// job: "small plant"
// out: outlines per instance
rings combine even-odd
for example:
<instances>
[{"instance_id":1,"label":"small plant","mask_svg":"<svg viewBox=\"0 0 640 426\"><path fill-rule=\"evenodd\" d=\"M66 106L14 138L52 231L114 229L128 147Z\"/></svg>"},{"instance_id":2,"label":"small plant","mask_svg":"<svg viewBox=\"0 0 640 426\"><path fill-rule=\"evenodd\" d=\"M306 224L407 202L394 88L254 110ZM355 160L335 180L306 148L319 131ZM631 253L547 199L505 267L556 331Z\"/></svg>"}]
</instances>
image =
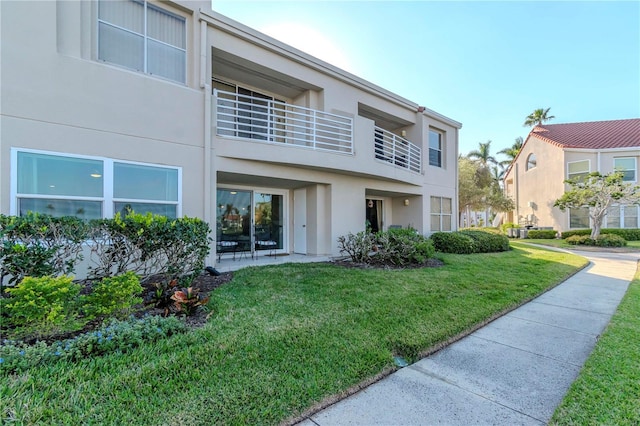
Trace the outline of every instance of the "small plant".
<instances>
[{"instance_id":1,"label":"small plant","mask_svg":"<svg viewBox=\"0 0 640 426\"><path fill-rule=\"evenodd\" d=\"M15 287L6 289L6 292L12 296L3 303L3 310L8 316L9 321L15 328L12 332L17 336L32 334L37 337L49 336L60 332L81 329L81 323L78 319L78 296L81 290L81 286L72 282L72 277L63 276L61 277L26 277Z\"/></svg>"},{"instance_id":2,"label":"small plant","mask_svg":"<svg viewBox=\"0 0 640 426\"><path fill-rule=\"evenodd\" d=\"M128 316L133 311L133 306L142 302L142 298L138 296L143 290L138 277L134 272L127 272L125 274L109 278L105 278L100 281L94 286L90 295L85 298L85 312L89 318L93 318L97 316L115 316L121 318Z\"/></svg>"},{"instance_id":3,"label":"small plant","mask_svg":"<svg viewBox=\"0 0 640 426\"><path fill-rule=\"evenodd\" d=\"M176 288L178 284L178 279L172 279L170 280L163 280L156 282L152 284L155 288L151 298L151 302L157 308L164 310L164 314L166 317L169 313L170 307L173 302L172 297Z\"/></svg>"},{"instance_id":4,"label":"small plant","mask_svg":"<svg viewBox=\"0 0 640 426\"><path fill-rule=\"evenodd\" d=\"M192 315L197 311L198 307L206 305L209 301L209 297L204 297L199 294L199 290L192 287L188 287L175 291L171 297L178 312L181 312L188 316Z\"/></svg>"},{"instance_id":5,"label":"small plant","mask_svg":"<svg viewBox=\"0 0 640 426\"><path fill-rule=\"evenodd\" d=\"M529 230L528 233L527 238L532 239L555 239L557 235L557 231L553 230Z\"/></svg>"},{"instance_id":6,"label":"small plant","mask_svg":"<svg viewBox=\"0 0 640 426\"><path fill-rule=\"evenodd\" d=\"M567 237L565 240L568 244L573 245L595 245L595 240L591 239L589 235L574 235Z\"/></svg>"},{"instance_id":7,"label":"small plant","mask_svg":"<svg viewBox=\"0 0 640 426\"><path fill-rule=\"evenodd\" d=\"M4 340L0 345L0 374L8 374L27 370L38 365L54 363L61 360L75 361L89 357L118 351L124 353L138 346L144 342L150 342L179 333L185 332L187 328L184 322L175 317L164 318L155 316L146 316L138 319L132 317L123 321L114 319L103 325L97 330L79 335L74 338L54 342L50 344L40 341L30 345L18 341Z\"/></svg>"}]
</instances>

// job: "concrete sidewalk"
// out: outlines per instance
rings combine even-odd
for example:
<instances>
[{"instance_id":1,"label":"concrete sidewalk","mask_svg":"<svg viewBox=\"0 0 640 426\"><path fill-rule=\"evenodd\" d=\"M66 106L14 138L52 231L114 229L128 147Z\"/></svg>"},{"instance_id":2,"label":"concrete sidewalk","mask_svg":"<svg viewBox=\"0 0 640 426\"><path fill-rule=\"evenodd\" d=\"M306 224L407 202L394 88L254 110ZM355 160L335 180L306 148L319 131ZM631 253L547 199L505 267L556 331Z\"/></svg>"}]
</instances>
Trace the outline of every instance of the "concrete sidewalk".
<instances>
[{"instance_id":1,"label":"concrete sidewalk","mask_svg":"<svg viewBox=\"0 0 640 426\"><path fill-rule=\"evenodd\" d=\"M547 423L595 345L598 337L610 320L635 273L640 253L576 252L591 261L590 265L557 287L440 351L392 374L384 379L308 418L299 425L305 426L354 425L538 425Z\"/></svg>"}]
</instances>

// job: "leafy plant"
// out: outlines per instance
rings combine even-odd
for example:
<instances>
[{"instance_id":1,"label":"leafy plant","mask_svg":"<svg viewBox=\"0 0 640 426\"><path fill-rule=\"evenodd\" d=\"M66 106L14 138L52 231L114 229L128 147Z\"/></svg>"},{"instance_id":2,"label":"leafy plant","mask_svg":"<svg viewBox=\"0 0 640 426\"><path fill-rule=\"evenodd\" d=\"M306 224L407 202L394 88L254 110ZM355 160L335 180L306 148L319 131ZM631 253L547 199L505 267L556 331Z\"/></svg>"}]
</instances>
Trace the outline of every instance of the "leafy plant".
<instances>
[{"instance_id":1,"label":"leafy plant","mask_svg":"<svg viewBox=\"0 0 640 426\"><path fill-rule=\"evenodd\" d=\"M353 262L362 263L369 263L370 254L374 248L375 239L373 234L365 231L362 231L355 234L350 232L345 236L340 236L338 239L340 253L347 253Z\"/></svg>"},{"instance_id":2,"label":"leafy plant","mask_svg":"<svg viewBox=\"0 0 640 426\"><path fill-rule=\"evenodd\" d=\"M192 315L197 311L198 307L206 305L209 301L209 297L204 297L199 294L199 290L192 287L188 287L175 291L171 297L178 312L181 312L188 316Z\"/></svg>"},{"instance_id":3,"label":"leafy plant","mask_svg":"<svg viewBox=\"0 0 640 426\"><path fill-rule=\"evenodd\" d=\"M575 245L595 245L595 241L591 238L590 237L590 230L588 235L573 235L565 239L565 240L568 244Z\"/></svg>"},{"instance_id":4,"label":"leafy plant","mask_svg":"<svg viewBox=\"0 0 640 426\"><path fill-rule=\"evenodd\" d=\"M24 371L37 365L48 364L63 360L69 360L73 361L116 351L124 353L144 343L153 341L179 333L185 332L187 328L184 322L175 317L164 318L155 316L146 316L139 319L131 317L126 320L119 320L113 319L96 330L89 333L85 333L73 338L48 344L41 340L32 345L18 341L4 340L0 346L0 373L6 374Z\"/></svg>"},{"instance_id":5,"label":"leafy plant","mask_svg":"<svg viewBox=\"0 0 640 426\"><path fill-rule=\"evenodd\" d=\"M15 328L12 333L17 336L31 334L37 337L48 336L63 331L77 330L82 326L78 318L78 296L82 287L72 282L72 278L67 276L57 277L47 277L25 277L19 284L5 291L12 296L3 303L3 309L8 316L9 321Z\"/></svg>"},{"instance_id":6,"label":"leafy plant","mask_svg":"<svg viewBox=\"0 0 640 426\"><path fill-rule=\"evenodd\" d=\"M617 235L611 234L600 234L595 240L595 245L603 247L623 247L627 245L627 243L625 239Z\"/></svg>"},{"instance_id":7,"label":"leafy plant","mask_svg":"<svg viewBox=\"0 0 640 426\"><path fill-rule=\"evenodd\" d=\"M434 255L435 251L432 241L419 234L413 229L398 229L381 232L376 235L378 248L378 254L372 257L371 261L378 263L403 266L409 264L421 264Z\"/></svg>"},{"instance_id":8,"label":"leafy plant","mask_svg":"<svg viewBox=\"0 0 640 426\"><path fill-rule=\"evenodd\" d=\"M119 276L103 279L93 286L92 291L85 299L85 311L89 319L98 316L108 316L125 317L133 311L133 306L142 302L142 298L138 296L143 290L137 275L131 271Z\"/></svg>"},{"instance_id":9,"label":"leafy plant","mask_svg":"<svg viewBox=\"0 0 640 426\"><path fill-rule=\"evenodd\" d=\"M556 238L557 232L558 231L552 230L529 230L528 233L527 238L532 239L552 239Z\"/></svg>"},{"instance_id":10,"label":"leafy plant","mask_svg":"<svg viewBox=\"0 0 640 426\"><path fill-rule=\"evenodd\" d=\"M178 284L178 279L164 280L154 282L152 285L156 288L152 295L151 302L157 308L164 309L164 314L166 317L169 313L169 307L173 302L172 297L175 289Z\"/></svg>"}]
</instances>

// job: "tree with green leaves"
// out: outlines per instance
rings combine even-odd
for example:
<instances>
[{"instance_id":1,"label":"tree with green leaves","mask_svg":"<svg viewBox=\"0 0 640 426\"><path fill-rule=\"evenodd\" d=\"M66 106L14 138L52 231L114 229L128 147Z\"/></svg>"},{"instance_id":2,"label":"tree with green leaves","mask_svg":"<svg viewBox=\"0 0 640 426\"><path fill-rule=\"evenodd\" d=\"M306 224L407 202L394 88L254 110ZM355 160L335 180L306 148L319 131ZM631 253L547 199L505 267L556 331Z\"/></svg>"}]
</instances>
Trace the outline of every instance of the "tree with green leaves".
<instances>
[{"instance_id":1,"label":"tree with green leaves","mask_svg":"<svg viewBox=\"0 0 640 426\"><path fill-rule=\"evenodd\" d=\"M507 160L501 161L497 164L505 168L509 166L517 156L522 148L524 142L522 137L517 137L511 147L502 150L497 153L507 156Z\"/></svg>"},{"instance_id":2,"label":"tree with green leaves","mask_svg":"<svg viewBox=\"0 0 640 426\"><path fill-rule=\"evenodd\" d=\"M590 238L595 239L599 236L603 221L610 206L614 204L625 205L640 204L640 187L624 181L624 173L619 171L603 175L598 172L594 172L585 177L581 177L565 180L572 188L555 201L554 206L564 211L568 208L579 208L588 207L592 225Z\"/></svg>"},{"instance_id":3,"label":"tree with green leaves","mask_svg":"<svg viewBox=\"0 0 640 426\"><path fill-rule=\"evenodd\" d=\"M529 115L527 116L525 121L523 125L525 127L530 127L538 125L542 125L544 123L556 117L549 114L550 107L545 109L540 108L535 110Z\"/></svg>"},{"instance_id":4,"label":"tree with green leaves","mask_svg":"<svg viewBox=\"0 0 640 426\"><path fill-rule=\"evenodd\" d=\"M485 143L480 142L478 150L473 150L466 156L471 159L479 161L483 167L488 167L489 165L493 165L497 164L496 159L490 154L490 150L491 140L489 140Z\"/></svg>"},{"instance_id":5,"label":"tree with green leaves","mask_svg":"<svg viewBox=\"0 0 640 426\"><path fill-rule=\"evenodd\" d=\"M505 196L499 185L499 181L494 178L491 168L482 166L481 161L475 161L466 157L460 157L458 162L459 178L458 186L459 194L459 214L465 213L467 218L471 218L471 212L484 210L488 213L490 208L494 211L502 212L512 210L514 207L513 201ZM472 224L466 223L469 227Z\"/></svg>"}]
</instances>

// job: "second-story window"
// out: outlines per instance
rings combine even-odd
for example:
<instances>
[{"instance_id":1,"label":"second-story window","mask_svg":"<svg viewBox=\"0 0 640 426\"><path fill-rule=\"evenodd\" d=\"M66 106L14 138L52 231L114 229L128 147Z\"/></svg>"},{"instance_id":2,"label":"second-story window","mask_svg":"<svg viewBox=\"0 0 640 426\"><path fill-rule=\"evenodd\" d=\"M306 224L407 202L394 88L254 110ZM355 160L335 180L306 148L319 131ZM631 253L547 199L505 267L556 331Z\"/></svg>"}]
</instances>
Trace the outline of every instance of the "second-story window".
<instances>
[{"instance_id":1,"label":"second-story window","mask_svg":"<svg viewBox=\"0 0 640 426\"><path fill-rule=\"evenodd\" d=\"M442 133L433 130L429 130L429 165L438 167L442 167L442 154L443 148L442 144L443 140Z\"/></svg>"},{"instance_id":2,"label":"second-story window","mask_svg":"<svg viewBox=\"0 0 640 426\"><path fill-rule=\"evenodd\" d=\"M140 0L116 1L100 0L98 14L98 59L130 69L154 75L185 84L186 78L186 40L185 19Z\"/></svg>"},{"instance_id":3,"label":"second-story window","mask_svg":"<svg viewBox=\"0 0 640 426\"><path fill-rule=\"evenodd\" d=\"M623 172L624 176L623 177L623 181L636 182L636 162L635 158L614 158L614 170L617 171Z\"/></svg>"},{"instance_id":4,"label":"second-story window","mask_svg":"<svg viewBox=\"0 0 640 426\"><path fill-rule=\"evenodd\" d=\"M589 160L583 160L581 161L569 162L567 165L567 179L572 179L577 178L584 179L589 175L590 171L590 164Z\"/></svg>"},{"instance_id":5,"label":"second-story window","mask_svg":"<svg viewBox=\"0 0 640 426\"><path fill-rule=\"evenodd\" d=\"M531 153L527 158L526 171L530 170L536 167L537 165L537 160L535 154Z\"/></svg>"}]
</instances>

